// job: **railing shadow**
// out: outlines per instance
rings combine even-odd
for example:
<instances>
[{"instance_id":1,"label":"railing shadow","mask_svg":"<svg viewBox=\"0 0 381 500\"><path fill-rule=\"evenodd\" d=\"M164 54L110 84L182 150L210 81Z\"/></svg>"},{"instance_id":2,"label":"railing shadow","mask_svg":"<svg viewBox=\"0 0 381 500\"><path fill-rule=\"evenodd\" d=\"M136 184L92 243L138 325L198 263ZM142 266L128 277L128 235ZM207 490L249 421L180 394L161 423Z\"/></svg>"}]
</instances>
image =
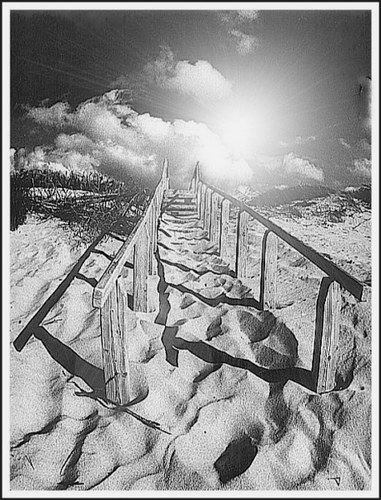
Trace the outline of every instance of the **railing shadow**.
<instances>
[{"instance_id":1,"label":"railing shadow","mask_svg":"<svg viewBox=\"0 0 381 500\"><path fill-rule=\"evenodd\" d=\"M315 339L314 351L313 370L297 367L271 369L262 367L247 359L231 355L203 341L190 341L177 336L179 326L165 326L171 307L170 304L168 286L181 292L190 294L211 307L216 307L222 303L241 306L252 307L262 311L260 302L252 298L235 299L229 298L225 295L210 299L182 285L176 285L165 281L163 261L158 250L155 254L158 267L159 283L157 288L159 295L159 311L155 321L165 327L162 336L162 342L165 349L166 359L172 366L178 367L178 354L180 350L185 350L206 362L216 365L216 371L224 364L246 370L269 383L284 384L288 381L292 381L301 385L312 391L316 392L316 358L320 352L319 339ZM291 336L295 337L291 330L285 327ZM278 320L272 313L268 312L276 321Z\"/></svg>"},{"instance_id":2,"label":"railing shadow","mask_svg":"<svg viewBox=\"0 0 381 500\"><path fill-rule=\"evenodd\" d=\"M106 398L105 387L104 371L85 360L69 347L53 336L48 331L45 327L40 326L34 329L34 337L42 342L42 343L52 358L62 366L66 370L74 376L82 378L95 394L102 398Z\"/></svg>"},{"instance_id":3,"label":"railing shadow","mask_svg":"<svg viewBox=\"0 0 381 500\"><path fill-rule=\"evenodd\" d=\"M200 276L203 276L209 273L214 275L219 276L227 275L231 277L236 277L236 276L235 272L229 269L227 272L222 272L220 273L209 269L202 271L191 268L185 265L180 263L176 263L169 261L165 259L161 259L161 261L165 264L170 266L175 267L185 272L192 272Z\"/></svg>"}]
</instances>

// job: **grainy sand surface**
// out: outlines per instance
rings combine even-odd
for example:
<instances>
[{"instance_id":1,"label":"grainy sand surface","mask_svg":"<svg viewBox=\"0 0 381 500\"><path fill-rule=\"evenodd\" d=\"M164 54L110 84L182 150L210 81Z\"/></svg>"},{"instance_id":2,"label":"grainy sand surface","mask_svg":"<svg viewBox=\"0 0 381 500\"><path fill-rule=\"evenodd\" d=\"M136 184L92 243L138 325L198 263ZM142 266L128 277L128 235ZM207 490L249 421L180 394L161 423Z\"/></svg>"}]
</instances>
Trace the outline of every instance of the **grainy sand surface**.
<instances>
[{"instance_id":1,"label":"grainy sand surface","mask_svg":"<svg viewBox=\"0 0 381 500\"><path fill-rule=\"evenodd\" d=\"M259 297L259 243L263 230L250 222L249 240L253 249L249 260L250 276L242 281L230 275L229 263L221 260L196 222L181 223L174 217L164 214L159 231L158 275L149 281L151 313L130 313L128 334L133 394L142 400L130 407L135 413L158 423L170 435L148 426L126 413L107 408L84 394L102 386L102 358L99 311L90 305L94 281L98 280L122 242L110 239L103 240L81 268L82 279L76 278L42 322L43 329L19 353L10 344L10 400L11 490L326 490L339 491L371 488L371 287L361 304L343 291L341 310L339 375L343 389L320 396L283 376L266 378L274 369L311 368L316 296L322 273L291 249L279 245L277 308L272 313L260 312L253 306ZM72 249L64 225L56 220L44 221L32 216L11 235L11 320L10 339L11 343L71 269L85 248ZM305 210L297 219L280 214L275 208L267 216L361 280L371 281L370 211L365 208L360 212L346 214L342 221L322 226L319 217ZM126 270L124 287L131 293L131 270ZM232 259L235 245L232 220L229 251Z\"/></svg>"}]
</instances>

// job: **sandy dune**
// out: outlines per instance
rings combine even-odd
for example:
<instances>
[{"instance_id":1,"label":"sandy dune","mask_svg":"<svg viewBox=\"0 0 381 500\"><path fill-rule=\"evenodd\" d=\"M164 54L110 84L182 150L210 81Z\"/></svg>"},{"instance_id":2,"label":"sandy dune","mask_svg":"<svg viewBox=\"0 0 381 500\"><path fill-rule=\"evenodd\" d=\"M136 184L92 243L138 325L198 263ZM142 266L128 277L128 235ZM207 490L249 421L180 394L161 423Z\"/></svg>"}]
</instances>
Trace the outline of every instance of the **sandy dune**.
<instances>
[{"instance_id":1,"label":"sandy dune","mask_svg":"<svg viewBox=\"0 0 381 500\"><path fill-rule=\"evenodd\" d=\"M102 405L96 397L104 383L98 310L91 308L91 290L122 242L105 237L82 266L80 279L75 278L57 304L47 313L40 329L19 354L11 345L11 489L16 490L212 490L354 490L371 488L371 353L370 292L361 304L343 292L339 379L342 389L320 396L288 379L289 370L311 368L314 310L321 272L288 248L280 246L277 307L272 313L257 311L259 287L258 272L261 229L250 223L249 240L253 247L248 278L240 280L233 276L231 263L222 261L195 219L187 222L167 211L163 216L159 226L158 275L149 281L151 313L129 313L129 348L134 396L138 402L129 408L146 419L159 423L162 431L149 427L130 414ZM11 342L70 270L84 249L71 250L63 224L31 218L11 235ZM312 246L340 262L360 279L370 278L369 212L365 211L329 227L320 227L315 219L305 217L296 223L279 215L277 222ZM131 269L125 269L125 288L131 292ZM231 223L230 256L234 251L234 219ZM356 235L351 227L363 221Z\"/></svg>"}]
</instances>

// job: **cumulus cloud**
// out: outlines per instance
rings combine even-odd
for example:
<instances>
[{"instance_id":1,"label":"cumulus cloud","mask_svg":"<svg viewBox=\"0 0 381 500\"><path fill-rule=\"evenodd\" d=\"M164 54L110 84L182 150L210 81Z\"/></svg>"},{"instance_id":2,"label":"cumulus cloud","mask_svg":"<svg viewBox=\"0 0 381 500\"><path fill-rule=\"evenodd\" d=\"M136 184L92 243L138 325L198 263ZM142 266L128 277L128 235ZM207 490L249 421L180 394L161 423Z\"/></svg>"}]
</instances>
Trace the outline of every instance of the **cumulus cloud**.
<instances>
[{"instance_id":1,"label":"cumulus cloud","mask_svg":"<svg viewBox=\"0 0 381 500\"><path fill-rule=\"evenodd\" d=\"M231 26L241 26L242 24L256 20L259 18L259 10L232 10L230 11L222 11L218 13L220 20L224 23Z\"/></svg>"},{"instance_id":2,"label":"cumulus cloud","mask_svg":"<svg viewBox=\"0 0 381 500\"><path fill-rule=\"evenodd\" d=\"M281 140L279 143L282 147L292 147L296 145L302 145L307 143L310 142L316 141L316 136L311 135L311 136L304 137L300 136L297 136L294 140L288 141Z\"/></svg>"},{"instance_id":3,"label":"cumulus cloud","mask_svg":"<svg viewBox=\"0 0 381 500\"><path fill-rule=\"evenodd\" d=\"M249 54L255 51L260 44L259 38L252 35L247 34L235 29L228 32L235 41L236 49L239 54L244 56Z\"/></svg>"},{"instance_id":4,"label":"cumulus cloud","mask_svg":"<svg viewBox=\"0 0 381 500\"><path fill-rule=\"evenodd\" d=\"M310 160L303 158L298 156L293 153L289 153L284 156L283 163L283 168L286 174L295 175L299 177L307 179L312 179L321 182L324 180L324 174L322 170L314 165Z\"/></svg>"},{"instance_id":5,"label":"cumulus cloud","mask_svg":"<svg viewBox=\"0 0 381 500\"><path fill-rule=\"evenodd\" d=\"M99 166L99 162L90 153L82 153L74 149L66 150L55 149L52 147L38 146L26 156L23 168L29 169L52 170L67 172L72 171L82 172L85 171L92 171Z\"/></svg>"},{"instance_id":6,"label":"cumulus cloud","mask_svg":"<svg viewBox=\"0 0 381 500\"><path fill-rule=\"evenodd\" d=\"M214 182L226 180L241 182L250 181L251 171L246 161L232 156L218 135L214 133L204 124L191 121L177 120L169 122L146 113L139 114L126 104L120 104L117 100L117 95L109 93L108 97L92 99L82 104L74 111L65 106L63 113L59 114L59 123L67 126L65 130L60 129L51 148L38 148L28 156L28 165L42 167L52 163L60 164L71 170L81 170L98 169L106 173L126 178L130 175L137 175L150 179L159 172L165 157L169 159L171 176L179 186L188 182L196 162L200 162L205 177ZM36 114L32 108L28 115L41 125L50 125L55 111L48 108L43 113L40 108Z\"/></svg>"},{"instance_id":7,"label":"cumulus cloud","mask_svg":"<svg viewBox=\"0 0 381 500\"><path fill-rule=\"evenodd\" d=\"M234 46L236 50L240 55L245 56L255 51L260 46L260 39L252 33L250 33L254 22L259 18L259 11L255 10L237 10L235 11L223 11L218 14L221 21L227 30L227 34Z\"/></svg>"},{"instance_id":8,"label":"cumulus cloud","mask_svg":"<svg viewBox=\"0 0 381 500\"><path fill-rule=\"evenodd\" d=\"M259 11L257 10L239 10L238 12L238 16L240 20L245 20L252 21L258 19L259 15Z\"/></svg>"},{"instance_id":9,"label":"cumulus cloud","mask_svg":"<svg viewBox=\"0 0 381 500\"><path fill-rule=\"evenodd\" d=\"M68 125L70 120L70 116L69 112L70 108L69 104L65 102L59 102L49 107L43 107L45 106L31 108L33 107L26 108L28 109L27 116L33 120L37 123L46 127L61 128Z\"/></svg>"},{"instance_id":10,"label":"cumulus cloud","mask_svg":"<svg viewBox=\"0 0 381 500\"><path fill-rule=\"evenodd\" d=\"M145 68L145 72L149 80L162 88L175 91L190 96L197 101L204 103L221 99L230 94L233 85L216 69L207 61L201 60L194 63L184 60L176 62L173 53L169 47L162 47L158 58L154 61L147 64Z\"/></svg>"}]
</instances>

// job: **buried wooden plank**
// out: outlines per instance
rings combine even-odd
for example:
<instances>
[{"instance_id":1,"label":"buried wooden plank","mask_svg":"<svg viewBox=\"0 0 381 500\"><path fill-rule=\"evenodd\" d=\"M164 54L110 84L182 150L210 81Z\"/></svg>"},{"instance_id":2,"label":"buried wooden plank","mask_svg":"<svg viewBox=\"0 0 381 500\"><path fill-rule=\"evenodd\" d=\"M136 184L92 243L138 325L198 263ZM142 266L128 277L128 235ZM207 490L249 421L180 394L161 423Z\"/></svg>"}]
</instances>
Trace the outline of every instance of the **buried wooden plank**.
<instances>
[{"instance_id":1,"label":"buried wooden plank","mask_svg":"<svg viewBox=\"0 0 381 500\"><path fill-rule=\"evenodd\" d=\"M247 277L248 251L248 217L249 219L248 212L240 211L238 216L237 229L237 236L236 259L236 273L237 277Z\"/></svg>"},{"instance_id":2,"label":"buried wooden plank","mask_svg":"<svg viewBox=\"0 0 381 500\"><path fill-rule=\"evenodd\" d=\"M221 211L220 234L220 255L223 260L227 262L228 258L229 258L228 253L228 241L229 223L230 205L230 201L226 199L223 199L221 205Z\"/></svg>"},{"instance_id":3,"label":"buried wooden plank","mask_svg":"<svg viewBox=\"0 0 381 500\"><path fill-rule=\"evenodd\" d=\"M142 230L136 243L134 249L133 281L133 307L135 311L147 312L147 282L149 263L148 265L149 255L149 237L146 226L143 226Z\"/></svg>"}]
</instances>

